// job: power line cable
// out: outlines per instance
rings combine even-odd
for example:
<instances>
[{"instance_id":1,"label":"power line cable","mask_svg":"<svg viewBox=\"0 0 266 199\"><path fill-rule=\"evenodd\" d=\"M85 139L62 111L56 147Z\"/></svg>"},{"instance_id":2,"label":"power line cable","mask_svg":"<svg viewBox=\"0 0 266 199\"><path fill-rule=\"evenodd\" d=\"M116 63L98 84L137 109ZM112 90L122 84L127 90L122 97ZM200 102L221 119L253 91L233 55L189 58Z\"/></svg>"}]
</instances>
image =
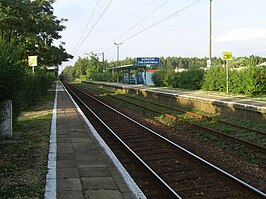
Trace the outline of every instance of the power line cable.
<instances>
[{"instance_id":1,"label":"power line cable","mask_svg":"<svg viewBox=\"0 0 266 199\"><path fill-rule=\"evenodd\" d=\"M96 9L98 5L100 0L97 0L96 4L95 5L92 13L89 19L83 32L79 40L74 48L71 53L75 52L76 49L80 43L83 37L84 36L87 29L91 21Z\"/></svg>"},{"instance_id":2,"label":"power line cable","mask_svg":"<svg viewBox=\"0 0 266 199\"><path fill-rule=\"evenodd\" d=\"M110 45L114 43L113 42L119 39L125 35L130 31L140 24L145 20L155 13L157 11L166 4L169 0L164 1L159 7L158 7L151 12L147 15L134 25L122 34L116 38L111 42L104 46L96 50L96 51L100 51L101 49L105 48Z\"/></svg>"},{"instance_id":3,"label":"power line cable","mask_svg":"<svg viewBox=\"0 0 266 199\"><path fill-rule=\"evenodd\" d=\"M88 32L86 36L82 41L77 50L75 51L74 56L76 55L76 54L84 43L93 30L96 26L100 20L104 15L107 11L113 2L113 0L110 0L110 1L107 6L106 6L104 10L96 21L92 26L92 27L89 32Z\"/></svg>"},{"instance_id":4,"label":"power line cable","mask_svg":"<svg viewBox=\"0 0 266 199\"><path fill-rule=\"evenodd\" d=\"M116 40L117 40L122 37L130 31L140 24L145 20L152 15L164 5L170 0L167 0L165 1L158 7L150 13L143 18L138 22L126 31L111 42L103 47L99 49L99 50L108 46L114 42Z\"/></svg>"},{"instance_id":5,"label":"power line cable","mask_svg":"<svg viewBox=\"0 0 266 199\"><path fill-rule=\"evenodd\" d=\"M159 24L181 12L195 5L201 1L203 0L198 0L181 9L177 11L166 17L155 23L154 23L146 28L145 28L129 37L121 41L121 43L123 43L142 33L147 30Z\"/></svg>"}]
</instances>

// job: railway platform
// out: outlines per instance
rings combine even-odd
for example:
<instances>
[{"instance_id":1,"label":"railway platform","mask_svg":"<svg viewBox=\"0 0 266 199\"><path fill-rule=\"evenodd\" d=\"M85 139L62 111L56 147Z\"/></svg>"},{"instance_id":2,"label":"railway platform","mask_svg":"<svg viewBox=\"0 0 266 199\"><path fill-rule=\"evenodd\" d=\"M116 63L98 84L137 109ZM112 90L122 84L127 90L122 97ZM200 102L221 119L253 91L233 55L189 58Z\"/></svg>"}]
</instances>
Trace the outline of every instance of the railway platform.
<instances>
[{"instance_id":1,"label":"railway platform","mask_svg":"<svg viewBox=\"0 0 266 199\"><path fill-rule=\"evenodd\" d=\"M45 198L72 199L90 198L113 199L122 199L145 198L145 197L116 158L97 134L93 127L90 125L89 121L85 119L83 114L72 100L72 99L60 83L58 81L53 118L48 165L47 184L46 182Z\"/></svg>"},{"instance_id":2,"label":"railway platform","mask_svg":"<svg viewBox=\"0 0 266 199\"><path fill-rule=\"evenodd\" d=\"M136 85L132 84L117 83L111 82L84 81L84 83L88 83L110 87L118 89L124 90L125 92L138 94L144 96L149 96L153 97L167 101L172 104L177 104L184 107L196 108L199 110L213 114L229 115L240 118L245 119L256 121L266 122L266 102L261 100L255 100L247 97L228 95L217 95L202 91L186 91L155 87L150 87L140 84Z\"/></svg>"}]
</instances>

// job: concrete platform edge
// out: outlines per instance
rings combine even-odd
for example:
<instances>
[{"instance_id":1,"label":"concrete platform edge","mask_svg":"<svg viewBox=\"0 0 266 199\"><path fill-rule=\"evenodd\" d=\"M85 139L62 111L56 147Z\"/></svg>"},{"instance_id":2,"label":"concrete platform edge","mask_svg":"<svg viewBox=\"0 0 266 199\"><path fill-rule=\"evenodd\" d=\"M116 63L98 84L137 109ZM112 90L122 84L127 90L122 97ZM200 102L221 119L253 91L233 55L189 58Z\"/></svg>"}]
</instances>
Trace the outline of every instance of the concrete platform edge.
<instances>
[{"instance_id":1,"label":"concrete platform edge","mask_svg":"<svg viewBox=\"0 0 266 199\"><path fill-rule=\"evenodd\" d=\"M141 199L146 199L146 197L135 182L134 181L126 170L120 162L115 155L108 146L98 133L90 122L77 104L69 93L63 85L62 85L74 104L80 114L84 120L90 130L100 145L101 146L112 161L120 173L128 187L132 192L135 197Z\"/></svg>"},{"instance_id":2,"label":"concrete platform edge","mask_svg":"<svg viewBox=\"0 0 266 199\"><path fill-rule=\"evenodd\" d=\"M57 153L56 134L56 119L57 99L57 95L58 83L57 81L56 88L53 111L51 127L50 136L50 145L48 157L48 172L46 176L46 184L45 188L44 199L56 199L56 159Z\"/></svg>"}]
</instances>

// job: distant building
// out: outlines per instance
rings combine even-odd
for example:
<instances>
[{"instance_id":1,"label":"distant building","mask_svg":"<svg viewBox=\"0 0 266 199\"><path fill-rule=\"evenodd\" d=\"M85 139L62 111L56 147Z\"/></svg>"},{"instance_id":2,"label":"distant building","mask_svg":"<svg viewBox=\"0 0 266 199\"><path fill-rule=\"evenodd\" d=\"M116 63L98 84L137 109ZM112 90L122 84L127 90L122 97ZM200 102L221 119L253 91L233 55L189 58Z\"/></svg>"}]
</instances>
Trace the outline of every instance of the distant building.
<instances>
[{"instance_id":1,"label":"distant building","mask_svg":"<svg viewBox=\"0 0 266 199\"><path fill-rule=\"evenodd\" d=\"M175 72L177 73L178 71L180 73L184 71L188 71L188 69L180 68L175 68Z\"/></svg>"},{"instance_id":2,"label":"distant building","mask_svg":"<svg viewBox=\"0 0 266 199\"><path fill-rule=\"evenodd\" d=\"M266 62L264 62L258 65L259 66L266 66Z\"/></svg>"}]
</instances>

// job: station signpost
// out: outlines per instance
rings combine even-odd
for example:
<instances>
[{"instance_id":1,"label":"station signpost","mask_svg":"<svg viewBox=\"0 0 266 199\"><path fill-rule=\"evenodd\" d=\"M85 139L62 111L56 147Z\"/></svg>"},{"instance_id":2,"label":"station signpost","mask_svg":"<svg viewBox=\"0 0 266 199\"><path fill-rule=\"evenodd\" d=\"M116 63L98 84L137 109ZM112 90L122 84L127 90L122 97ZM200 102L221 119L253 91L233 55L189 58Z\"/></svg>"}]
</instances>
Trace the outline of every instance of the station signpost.
<instances>
[{"instance_id":1,"label":"station signpost","mask_svg":"<svg viewBox=\"0 0 266 199\"><path fill-rule=\"evenodd\" d=\"M146 85L146 68L149 67L154 66L158 66L160 63L160 58L156 57L140 57L136 58L136 61L137 65L143 65L145 66L144 71L145 69L144 76L144 85Z\"/></svg>"},{"instance_id":2,"label":"station signpost","mask_svg":"<svg viewBox=\"0 0 266 199\"><path fill-rule=\"evenodd\" d=\"M229 91L229 71L228 62L230 59L231 61L233 57L232 56L232 52L222 52L222 60L224 60L226 64L226 92L228 95Z\"/></svg>"},{"instance_id":3,"label":"station signpost","mask_svg":"<svg viewBox=\"0 0 266 199\"><path fill-rule=\"evenodd\" d=\"M144 66L152 65L156 65L156 66L160 64L160 58L156 57L138 57L136 60L137 65L146 65Z\"/></svg>"},{"instance_id":4,"label":"station signpost","mask_svg":"<svg viewBox=\"0 0 266 199\"><path fill-rule=\"evenodd\" d=\"M28 56L28 65L32 67L33 74L34 76L34 67L37 66L37 60L38 56Z\"/></svg>"}]
</instances>

